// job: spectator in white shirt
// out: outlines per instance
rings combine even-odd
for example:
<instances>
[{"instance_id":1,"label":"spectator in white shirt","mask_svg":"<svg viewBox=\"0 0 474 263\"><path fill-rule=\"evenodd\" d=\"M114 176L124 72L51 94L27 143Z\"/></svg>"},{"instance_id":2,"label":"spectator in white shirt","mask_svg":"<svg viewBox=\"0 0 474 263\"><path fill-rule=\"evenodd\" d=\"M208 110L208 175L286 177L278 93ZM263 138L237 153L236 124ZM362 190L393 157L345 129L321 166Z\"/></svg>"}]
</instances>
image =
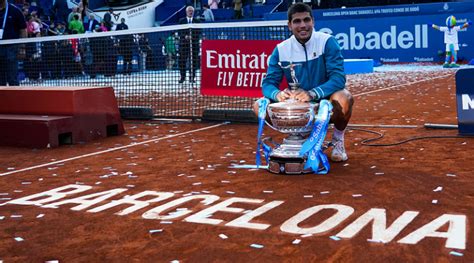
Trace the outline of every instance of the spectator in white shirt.
<instances>
[{"instance_id":1,"label":"spectator in white shirt","mask_svg":"<svg viewBox=\"0 0 474 263\"><path fill-rule=\"evenodd\" d=\"M205 4L203 6L202 19L206 22L213 22L214 20L214 16L212 10L211 10L209 5Z\"/></svg>"}]
</instances>

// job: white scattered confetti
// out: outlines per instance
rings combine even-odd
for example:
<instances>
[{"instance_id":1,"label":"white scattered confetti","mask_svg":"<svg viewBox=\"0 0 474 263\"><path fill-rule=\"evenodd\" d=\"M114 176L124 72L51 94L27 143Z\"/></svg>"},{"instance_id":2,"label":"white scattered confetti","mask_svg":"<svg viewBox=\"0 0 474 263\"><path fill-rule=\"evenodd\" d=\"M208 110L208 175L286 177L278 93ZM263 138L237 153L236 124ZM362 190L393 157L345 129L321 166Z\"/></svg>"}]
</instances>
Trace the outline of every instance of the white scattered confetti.
<instances>
[{"instance_id":1,"label":"white scattered confetti","mask_svg":"<svg viewBox=\"0 0 474 263\"><path fill-rule=\"evenodd\" d=\"M219 237L222 239L226 239L229 237L224 234L219 234Z\"/></svg>"},{"instance_id":2,"label":"white scattered confetti","mask_svg":"<svg viewBox=\"0 0 474 263\"><path fill-rule=\"evenodd\" d=\"M446 173L446 176L451 177L457 177L455 176L457 175L453 174L448 173L447 175Z\"/></svg>"},{"instance_id":3,"label":"white scattered confetti","mask_svg":"<svg viewBox=\"0 0 474 263\"><path fill-rule=\"evenodd\" d=\"M450 251L450 253L448 254L455 256L463 256L463 253L458 252L454 251Z\"/></svg>"},{"instance_id":4,"label":"white scattered confetti","mask_svg":"<svg viewBox=\"0 0 474 263\"><path fill-rule=\"evenodd\" d=\"M5 218L5 216L0 216L0 220L6 219Z\"/></svg>"},{"instance_id":5,"label":"white scattered confetti","mask_svg":"<svg viewBox=\"0 0 474 263\"><path fill-rule=\"evenodd\" d=\"M353 194L352 197L357 198L357 197L361 197L363 195L361 194Z\"/></svg>"},{"instance_id":6,"label":"white scattered confetti","mask_svg":"<svg viewBox=\"0 0 474 263\"><path fill-rule=\"evenodd\" d=\"M163 232L163 229L151 229L153 230L149 230L149 232L150 234Z\"/></svg>"},{"instance_id":7,"label":"white scattered confetti","mask_svg":"<svg viewBox=\"0 0 474 263\"><path fill-rule=\"evenodd\" d=\"M171 224L174 222L170 221L160 221L160 224Z\"/></svg>"},{"instance_id":8,"label":"white scattered confetti","mask_svg":"<svg viewBox=\"0 0 474 263\"><path fill-rule=\"evenodd\" d=\"M301 241L301 239L296 239L292 241L292 244L296 245L300 243Z\"/></svg>"},{"instance_id":9,"label":"white scattered confetti","mask_svg":"<svg viewBox=\"0 0 474 263\"><path fill-rule=\"evenodd\" d=\"M330 236L329 238L333 240L337 241L341 240L339 237L335 236Z\"/></svg>"},{"instance_id":10,"label":"white scattered confetti","mask_svg":"<svg viewBox=\"0 0 474 263\"><path fill-rule=\"evenodd\" d=\"M28 185L32 183L30 182L25 182L27 181L20 183L23 185Z\"/></svg>"},{"instance_id":11,"label":"white scattered confetti","mask_svg":"<svg viewBox=\"0 0 474 263\"><path fill-rule=\"evenodd\" d=\"M263 193L267 193L268 194L273 193L273 190L263 190Z\"/></svg>"},{"instance_id":12,"label":"white scattered confetti","mask_svg":"<svg viewBox=\"0 0 474 263\"><path fill-rule=\"evenodd\" d=\"M36 218L40 218L44 217L45 214L38 214L36 217Z\"/></svg>"},{"instance_id":13,"label":"white scattered confetti","mask_svg":"<svg viewBox=\"0 0 474 263\"><path fill-rule=\"evenodd\" d=\"M12 215L9 217L14 218L21 218L24 216L22 215Z\"/></svg>"},{"instance_id":14,"label":"white scattered confetti","mask_svg":"<svg viewBox=\"0 0 474 263\"><path fill-rule=\"evenodd\" d=\"M235 194L235 192L231 191L226 191L226 193L231 194Z\"/></svg>"},{"instance_id":15,"label":"white scattered confetti","mask_svg":"<svg viewBox=\"0 0 474 263\"><path fill-rule=\"evenodd\" d=\"M371 166L370 169L375 169L377 167L375 166Z\"/></svg>"},{"instance_id":16,"label":"white scattered confetti","mask_svg":"<svg viewBox=\"0 0 474 263\"><path fill-rule=\"evenodd\" d=\"M372 239L367 239L368 242L377 243L386 243L382 240Z\"/></svg>"},{"instance_id":17,"label":"white scattered confetti","mask_svg":"<svg viewBox=\"0 0 474 263\"><path fill-rule=\"evenodd\" d=\"M323 191L319 193L322 195L331 193L328 191Z\"/></svg>"},{"instance_id":18,"label":"white scattered confetti","mask_svg":"<svg viewBox=\"0 0 474 263\"><path fill-rule=\"evenodd\" d=\"M303 238L310 237L314 235L312 234L304 234L299 237Z\"/></svg>"},{"instance_id":19,"label":"white scattered confetti","mask_svg":"<svg viewBox=\"0 0 474 263\"><path fill-rule=\"evenodd\" d=\"M439 201L435 199L433 200L432 201L433 204L437 204L438 202Z\"/></svg>"},{"instance_id":20,"label":"white scattered confetti","mask_svg":"<svg viewBox=\"0 0 474 263\"><path fill-rule=\"evenodd\" d=\"M20 242L24 241L24 239L20 237L15 237L14 240L18 242Z\"/></svg>"},{"instance_id":21,"label":"white scattered confetti","mask_svg":"<svg viewBox=\"0 0 474 263\"><path fill-rule=\"evenodd\" d=\"M437 187L432 191L435 192L439 192L443 190L443 187L439 186Z\"/></svg>"},{"instance_id":22,"label":"white scattered confetti","mask_svg":"<svg viewBox=\"0 0 474 263\"><path fill-rule=\"evenodd\" d=\"M254 243L255 244L251 244L250 247L260 249L264 247L263 245Z\"/></svg>"},{"instance_id":23,"label":"white scattered confetti","mask_svg":"<svg viewBox=\"0 0 474 263\"><path fill-rule=\"evenodd\" d=\"M221 183L230 183L230 181L226 180L221 180Z\"/></svg>"},{"instance_id":24,"label":"white scattered confetti","mask_svg":"<svg viewBox=\"0 0 474 263\"><path fill-rule=\"evenodd\" d=\"M382 172L376 172L375 175L384 175L384 173Z\"/></svg>"},{"instance_id":25,"label":"white scattered confetti","mask_svg":"<svg viewBox=\"0 0 474 263\"><path fill-rule=\"evenodd\" d=\"M203 183L199 182L195 182L197 183L193 183L192 185L197 186L197 185L201 185Z\"/></svg>"},{"instance_id":26,"label":"white scattered confetti","mask_svg":"<svg viewBox=\"0 0 474 263\"><path fill-rule=\"evenodd\" d=\"M15 170L15 168L13 167L8 167L7 170Z\"/></svg>"},{"instance_id":27,"label":"white scattered confetti","mask_svg":"<svg viewBox=\"0 0 474 263\"><path fill-rule=\"evenodd\" d=\"M346 163L342 165L345 167L349 165L350 164Z\"/></svg>"},{"instance_id":28,"label":"white scattered confetti","mask_svg":"<svg viewBox=\"0 0 474 263\"><path fill-rule=\"evenodd\" d=\"M302 197L307 198L313 198L313 195L305 195Z\"/></svg>"}]
</instances>

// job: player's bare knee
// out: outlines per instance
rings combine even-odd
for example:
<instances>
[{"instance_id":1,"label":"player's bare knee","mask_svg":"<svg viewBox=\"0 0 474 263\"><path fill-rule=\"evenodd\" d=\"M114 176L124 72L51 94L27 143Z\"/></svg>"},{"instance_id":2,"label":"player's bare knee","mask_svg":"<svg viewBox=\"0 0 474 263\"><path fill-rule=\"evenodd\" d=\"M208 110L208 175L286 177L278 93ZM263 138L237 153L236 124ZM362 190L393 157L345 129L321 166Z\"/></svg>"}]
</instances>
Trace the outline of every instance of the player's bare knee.
<instances>
[{"instance_id":1,"label":"player's bare knee","mask_svg":"<svg viewBox=\"0 0 474 263\"><path fill-rule=\"evenodd\" d=\"M335 114L342 117L342 118L346 119L350 117L352 111L352 107L354 103L354 100L352 95L348 90L344 89L339 91L335 93L331 96L331 101L333 105L333 114Z\"/></svg>"}]
</instances>

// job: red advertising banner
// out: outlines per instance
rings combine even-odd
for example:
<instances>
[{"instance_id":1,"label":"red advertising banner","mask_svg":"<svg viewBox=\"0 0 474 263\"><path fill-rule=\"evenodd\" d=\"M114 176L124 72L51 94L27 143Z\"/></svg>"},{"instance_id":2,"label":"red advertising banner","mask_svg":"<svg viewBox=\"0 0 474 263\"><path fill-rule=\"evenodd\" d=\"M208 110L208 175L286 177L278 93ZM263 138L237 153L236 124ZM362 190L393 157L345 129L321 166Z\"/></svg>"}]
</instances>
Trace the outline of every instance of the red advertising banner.
<instances>
[{"instance_id":1,"label":"red advertising banner","mask_svg":"<svg viewBox=\"0 0 474 263\"><path fill-rule=\"evenodd\" d=\"M261 87L261 83L266 75L268 61L275 47L281 41L271 40L203 40L202 45L202 51L201 68L202 72L201 87L201 95L257 97L262 97Z\"/></svg>"}]
</instances>

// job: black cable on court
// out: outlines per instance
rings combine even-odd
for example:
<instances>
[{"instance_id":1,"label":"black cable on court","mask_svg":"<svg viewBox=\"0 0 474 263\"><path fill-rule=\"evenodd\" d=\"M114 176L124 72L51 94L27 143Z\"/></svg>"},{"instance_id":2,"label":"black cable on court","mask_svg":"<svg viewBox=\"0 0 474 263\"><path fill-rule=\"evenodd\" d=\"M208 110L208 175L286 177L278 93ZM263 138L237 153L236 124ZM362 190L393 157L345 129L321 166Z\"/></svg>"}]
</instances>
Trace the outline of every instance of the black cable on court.
<instances>
[{"instance_id":1,"label":"black cable on court","mask_svg":"<svg viewBox=\"0 0 474 263\"><path fill-rule=\"evenodd\" d=\"M361 145L367 146L378 147L384 147L401 145L402 144L413 141L431 139L447 139L470 138L474 138L474 136L460 135L449 135L421 136L417 136L413 137L400 141L392 143L382 143L378 144L370 143L376 141L377 141L383 138L384 134L383 133L370 130L366 129L356 128L350 127L347 129L358 131L360 131L377 135L377 137L373 138L364 139L361 141Z\"/></svg>"}]
</instances>

